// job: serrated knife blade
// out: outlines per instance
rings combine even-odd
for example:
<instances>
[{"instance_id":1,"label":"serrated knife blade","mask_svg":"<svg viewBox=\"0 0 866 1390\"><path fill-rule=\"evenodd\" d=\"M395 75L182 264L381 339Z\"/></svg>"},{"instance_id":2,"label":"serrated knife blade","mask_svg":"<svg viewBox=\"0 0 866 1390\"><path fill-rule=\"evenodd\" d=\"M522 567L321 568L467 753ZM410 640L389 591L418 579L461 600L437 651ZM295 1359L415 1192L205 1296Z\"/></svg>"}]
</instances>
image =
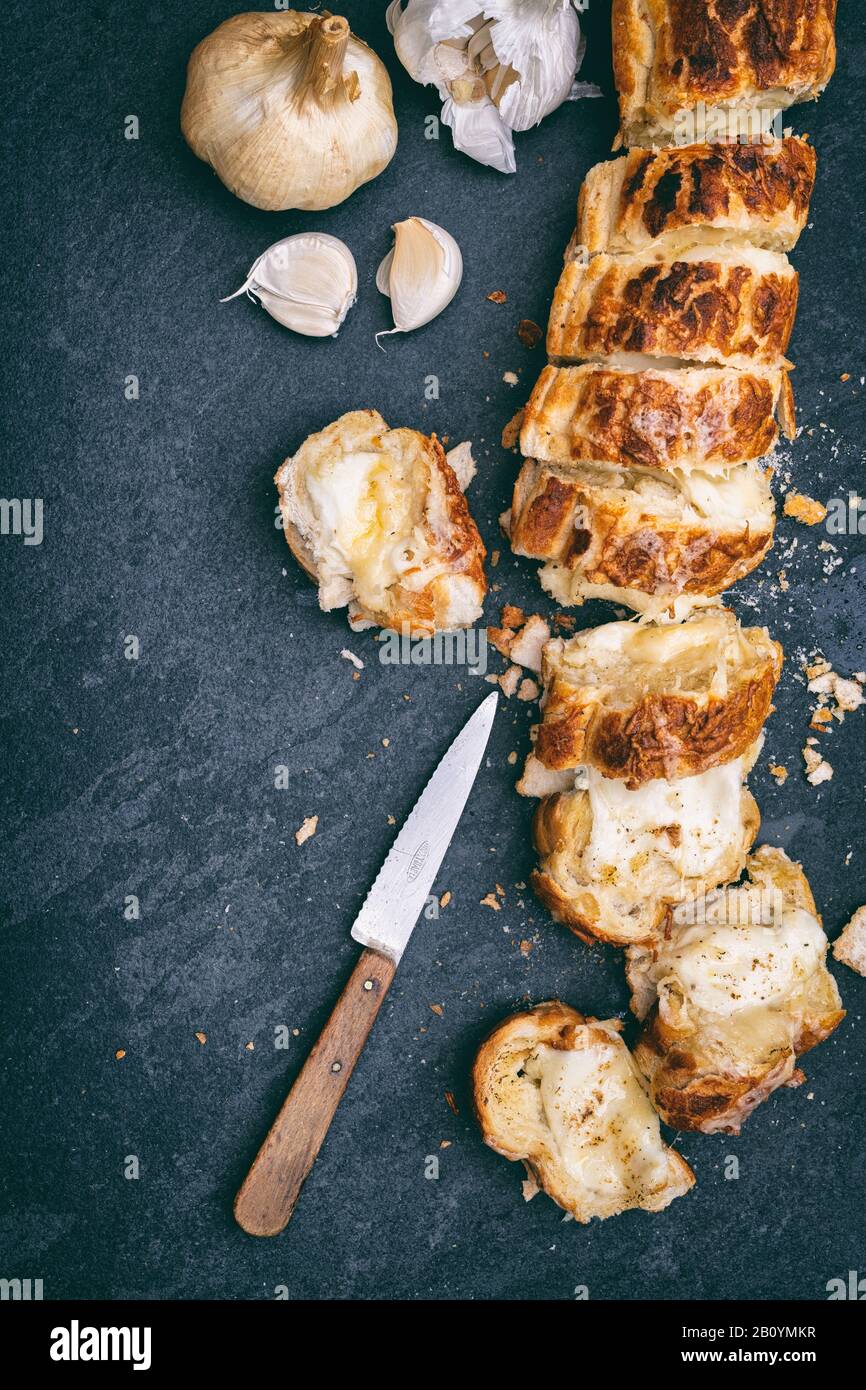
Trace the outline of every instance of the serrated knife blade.
<instances>
[{"instance_id":1,"label":"serrated knife blade","mask_svg":"<svg viewBox=\"0 0 866 1390\"><path fill-rule=\"evenodd\" d=\"M497 692L493 692L482 702L445 753L399 833L362 906L350 933L354 939L398 964L422 910L462 814L484 756L497 707Z\"/></svg>"}]
</instances>

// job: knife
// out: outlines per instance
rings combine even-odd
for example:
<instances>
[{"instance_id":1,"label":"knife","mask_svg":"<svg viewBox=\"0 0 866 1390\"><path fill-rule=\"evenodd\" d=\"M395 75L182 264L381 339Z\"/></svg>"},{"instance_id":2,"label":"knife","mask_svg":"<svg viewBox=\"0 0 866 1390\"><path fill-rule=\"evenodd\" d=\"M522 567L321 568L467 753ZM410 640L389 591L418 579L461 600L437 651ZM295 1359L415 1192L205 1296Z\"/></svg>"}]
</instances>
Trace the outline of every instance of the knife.
<instances>
[{"instance_id":1,"label":"knife","mask_svg":"<svg viewBox=\"0 0 866 1390\"><path fill-rule=\"evenodd\" d=\"M433 883L466 804L485 751L497 706L495 691L481 703L443 757L401 829L355 920L350 935L365 947L329 1019L293 1085L236 1196L233 1210L238 1224L250 1235L276 1236L288 1223L304 1182L310 1172Z\"/></svg>"}]
</instances>

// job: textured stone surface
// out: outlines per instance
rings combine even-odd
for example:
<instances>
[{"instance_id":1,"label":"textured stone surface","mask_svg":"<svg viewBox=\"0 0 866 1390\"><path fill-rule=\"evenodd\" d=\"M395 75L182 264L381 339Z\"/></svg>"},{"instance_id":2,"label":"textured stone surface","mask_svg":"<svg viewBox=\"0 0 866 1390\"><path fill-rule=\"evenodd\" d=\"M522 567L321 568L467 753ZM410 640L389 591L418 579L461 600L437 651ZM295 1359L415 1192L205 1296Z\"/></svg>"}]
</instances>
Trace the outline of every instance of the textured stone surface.
<instances>
[{"instance_id":1,"label":"textured stone surface","mask_svg":"<svg viewBox=\"0 0 866 1390\"><path fill-rule=\"evenodd\" d=\"M5 261L9 391L3 492L46 499L42 547L4 537L4 740L12 752L2 909L5 986L1 1274L44 1278L46 1297L269 1298L283 1284L293 1297L569 1298L584 1283L593 1298L823 1298L827 1279L864 1266L862 1185L864 981L834 963L850 1017L804 1064L808 1084L776 1094L737 1138L685 1136L677 1145L698 1172L698 1187L667 1211L578 1228L543 1197L523 1205L519 1170L482 1147L470 1111L467 1072L480 1037L510 1009L554 996L595 1015L623 1014L627 996L616 952L585 949L515 885L528 879L530 806L515 796L508 752L525 753L533 705L503 705L484 768L436 886L453 897L437 921L422 921L287 1234L258 1244L233 1226L230 1198L352 964L351 920L395 832L443 750L488 687L459 669L382 667L370 636L349 634L341 614L323 615L274 524L273 470L304 437L350 407L377 406L389 421L474 440L480 468L469 497L489 547L502 550L487 619L504 599L549 613L530 563L511 560L496 528L518 462L498 441L543 363L517 339L519 319L545 321L582 174L608 151L615 127L612 99L568 105L519 141L516 178L488 172L423 135L436 96L411 84L393 60L379 3L345 5L354 26L387 59L393 75L401 144L390 168L339 208L321 215L259 213L234 199L182 143L177 121L188 51L234 7L214 0L79 5L64 14L62 32L35 6L8 6L2 23L16 22L14 77L32 73L14 107L4 184L17 200ZM797 658L819 646L844 676L863 668L863 541L784 521L761 573L737 588L734 607L784 641L789 658L753 787L764 813L764 836L803 860L832 937L863 900L863 710L822 738L836 776L818 789L803 781L801 756L810 706ZM797 250L802 302L791 350L804 435L782 455L799 489L824 500L863 486L862 74L866 44L846 6L840 8L840 67L822 103L791 115L820 152L812 221ZM361 298L336 342L300 340L245 300L219 305L270 241L310 225L344 237L358 260ZM439 221L460 239L467 269L458 300L428 329L374 346L389 314L372 281L393 221L415 213ZM611 90L606 4L594 3L585 19L590 51L583 75ZM498 880L507 893L499 914L478 904ZM367 662L359 681L338 652L347 645ZM315 813L319 831L299 849L293 832ZM140 897L141 920L124 921L125 895ZM424 403L425 376L440 377L440 400ZM780 789L765 770L770 759L790 769ZM290 789L274 790L274 765L289 765ZM127 374L140 377L140 400L123 399ZM599 604L578 613L580 624L611 616ZM122 136L128 113L141 120L137 143ZM125 635L140 638L139 661L124 659ZM140 1179L123 1178L125 1156L138 1156ZM426 1155L439 1156L439 1180L424 1179ZM727 1155L739 1158L739 1181L724 1180ZM289 1028L288 1052L273 1047L278 1026Z\"/></svg>"}]
</instances>

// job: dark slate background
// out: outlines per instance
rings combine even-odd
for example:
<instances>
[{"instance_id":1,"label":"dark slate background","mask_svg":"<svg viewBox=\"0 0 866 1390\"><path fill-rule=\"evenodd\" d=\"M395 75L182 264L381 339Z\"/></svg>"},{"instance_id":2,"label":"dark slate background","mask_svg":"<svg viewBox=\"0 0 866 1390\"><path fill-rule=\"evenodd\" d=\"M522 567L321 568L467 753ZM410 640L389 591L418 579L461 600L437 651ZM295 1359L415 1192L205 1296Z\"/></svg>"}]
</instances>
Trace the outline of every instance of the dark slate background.
<instances>
[{"instance_id":1,"label":"dark slate background","mask_svg":"<svg viewBox=\"0 0 866 1390\"><path fill-rule=\"evenodd\" d=\"M582 175L608 152L614 129L606 3L594 0L584 22L590 45L582 76L604 86L606 99L568 104L517 143L517 177L495 175L423 135L436 95L413 85L395 62L380 3L346 3L353 26L389 62L401 132L397 155L385 174L325 215L260 213L233 198L182 143L177 119L188 52L235 7L226 0L5 7L4 189L14 212L2 268L7 326L3 494L46 499L42 547L3 537L5 817L1 1275L44 1279L45 1297L268 1299L283 1284L293 1298L569 1298L584 1283L593 1299L824 1299L827 1280L865 1266L863 1201L865 982L834 965L850 1015L835 1036L806 1060L807 1086L775 1094L738 1138L683 1135L675 1142L697 1171L697 1188L660 1216L637 1212L580 1228L543 1197L521 1201L521 1170L483 1148L471 1114L467 1074L478 1041L510 1009L555 995L597 1016L623 1015L627 1000L617 954L583 947L518 888L531 869L530 807L514 794L509 752L524 754L534 706L503 702L480 779L436 885L453 899L438 921L422 921L288 1231L275 1241L251 1240L232 1223L231 1197L356 957L349 926L395 832L439 757L488 687L459 669L382 667L370 635L351 636L340 613L322 614L274 524L273 470L306 436L349 408L376 406L390 422L474 440L480 467L470 501L489 548L502 550L486 617L505 599L549 612L530 563L511 560L496 528L518 463L498 442L543 362L515 337L520 317L544 322ZM739 585L733 606L783 639L789 658L753 787L765 815L763 835L803 860L832 937L863 900L863 710L825 737L836 777L814 790L800 772L810 704L798 665L817 646L846 674L863 669L863 539L783 522L761 576ZM864 489L862 77L866 46L850 5L841 7L839 69L823 101L792 113L821 155L812 224L795 253L803 284L793 354L803 436L781 456L798 487L822 499ZM299 339L245 300L219 305L267 244L308 226L344 237L359 263L360 299L336 342ZM389 310L372 283L393 222L415 213L439 221L460 239L467 271L457 301L427 329L374 346ZM498 880L507 890L500 914L478 905ZM347 644L367 662L359 682L338 652ZM299 849L293 832L315 813L318 835ZM771 758L791 770L782 789L765 772ZM141 898L141 920L123 920L125 895ZM291 790L273 789L277 763L291 767ZM426 375L440 377L441 399L424 404ZM140 140L124 140L124 116L139 116ZM141 378L140 400L123 399L127 374ZM140 637L140 660L124 659L125 635ZM126 1155L139 1158L140 1180L123 1178ZM579 615L588 624L612 616L600 604ZM739 1158L739 1181L724 1180L726 1156ZM289 1052L274 1049L277 1026L290 1029ZM425 1180L425 1156L436 1154L440 1179Z\"/></svg>"}]
</instances>

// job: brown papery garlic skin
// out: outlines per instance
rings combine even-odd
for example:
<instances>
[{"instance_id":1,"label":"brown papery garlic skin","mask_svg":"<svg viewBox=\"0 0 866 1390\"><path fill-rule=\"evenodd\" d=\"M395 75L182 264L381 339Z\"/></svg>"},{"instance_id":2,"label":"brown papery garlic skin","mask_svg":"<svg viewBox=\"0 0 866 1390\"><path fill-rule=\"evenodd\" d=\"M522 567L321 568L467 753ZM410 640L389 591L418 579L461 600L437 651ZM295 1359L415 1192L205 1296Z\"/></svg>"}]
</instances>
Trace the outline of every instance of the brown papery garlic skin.
<instances>
[{"instance_id":1,"label":"brown papery garlic skin","mask_svg":"<svg viewBox=\"0 0 866 1390\"><path fill-rule=\"evenodd\" d=\"M228 19L202 41L191 54L181 114L181 130L194 153L212 167L231 193L263 210L323 210L339 204L359 186L381 173L396 150L397 132L387 71L375 53L351 34L346 19L336 16L285 11L241 14Z\"/></svg>"}]
</instances>

